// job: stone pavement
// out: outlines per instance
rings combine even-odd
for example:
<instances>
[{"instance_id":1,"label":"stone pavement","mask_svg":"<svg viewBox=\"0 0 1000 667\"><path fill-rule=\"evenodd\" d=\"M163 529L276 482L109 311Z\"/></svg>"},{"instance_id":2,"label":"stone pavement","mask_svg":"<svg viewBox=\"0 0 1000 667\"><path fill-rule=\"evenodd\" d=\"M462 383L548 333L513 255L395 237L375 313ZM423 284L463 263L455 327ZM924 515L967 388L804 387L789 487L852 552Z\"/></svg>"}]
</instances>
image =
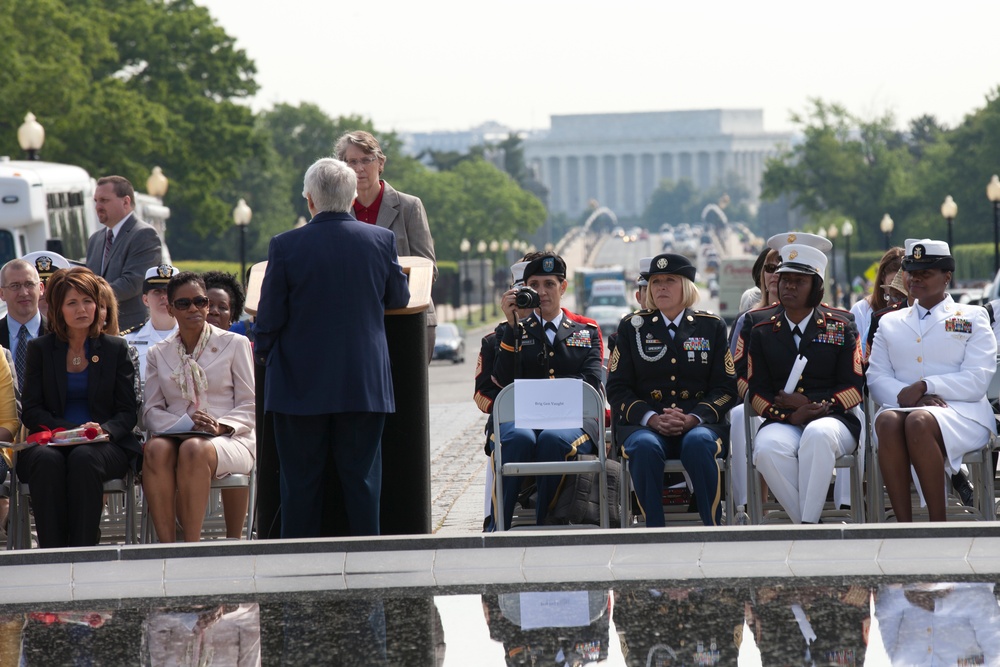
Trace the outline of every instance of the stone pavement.
<instances>
[{"instance_id":1,"label":"stone pavement","mask_svg":"<svg viewBox=\"0 0 1000 667\"><path fill-rule=\"evenodd\" d=\"M484 514L484 494L486 469L490 460L483 454L485 415L477 409L471 399L462 403L430 405L432 531L440 535L467 535L481 533Z\"/></svg>"}]
</instances>

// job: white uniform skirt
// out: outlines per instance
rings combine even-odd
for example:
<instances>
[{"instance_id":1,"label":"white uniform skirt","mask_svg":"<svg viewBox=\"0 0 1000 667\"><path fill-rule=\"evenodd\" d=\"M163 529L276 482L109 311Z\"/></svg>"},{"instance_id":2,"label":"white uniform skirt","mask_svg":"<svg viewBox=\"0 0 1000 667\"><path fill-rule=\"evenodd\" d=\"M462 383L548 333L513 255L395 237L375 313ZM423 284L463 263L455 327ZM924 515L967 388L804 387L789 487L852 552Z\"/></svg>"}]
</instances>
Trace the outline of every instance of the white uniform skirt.
<instances>
[{"instance_id":1,"label":"white uniform skirt","mask_svg":"<svg viewBox=\"0 0 1000 667\"><path fill-rule=\"evenodd\" d=\"M925 410L934 417L942 433L946 455L945 460L945 468L949 475L956 474L961 467L963 457L968 453L981 449L988 441L991 434L987 428L975 421L964 417L951 407L927 406L910 408L883 408L874 419L878 420L878 416L887 411L910 412L917 410Z\"/></svg>"}]
</instances>

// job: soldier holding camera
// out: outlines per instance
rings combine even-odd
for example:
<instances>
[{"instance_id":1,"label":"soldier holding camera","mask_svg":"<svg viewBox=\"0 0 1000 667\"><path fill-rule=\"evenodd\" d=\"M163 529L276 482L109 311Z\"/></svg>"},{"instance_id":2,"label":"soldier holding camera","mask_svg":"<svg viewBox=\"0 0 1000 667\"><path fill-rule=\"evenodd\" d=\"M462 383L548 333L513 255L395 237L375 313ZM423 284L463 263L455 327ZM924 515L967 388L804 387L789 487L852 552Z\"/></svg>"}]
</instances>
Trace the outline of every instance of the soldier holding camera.
<instances>
[{"instance_id":1,"label":"soldier holding camera","mask_svg":"<svg viewBox=\"0 0 1000 667\"><path fill-rule=\"evenodd\" d=\"M508 321L500 342L493 373L496 383L502 388L516 379L579 378L601 391L603 345L596 324L576 322L561 307L561 299L567 288L565 261L550 251L531 260L524 270L525 288L511 289L504 294L501 304ZM515 429L513 423L501 423L499 431L503 444L505 461L562 461L581 453L594 453L593 443L604 424L585 423L585 429ZM559 476L544 476L537 479L538 500L537 523L544 524L547 511L559 482ZM513 476L505 481L505 525L510 525L520 480ZM535 309L533 314L518 320L516 311L520 309Z\"/></svg>"}]
</instances>

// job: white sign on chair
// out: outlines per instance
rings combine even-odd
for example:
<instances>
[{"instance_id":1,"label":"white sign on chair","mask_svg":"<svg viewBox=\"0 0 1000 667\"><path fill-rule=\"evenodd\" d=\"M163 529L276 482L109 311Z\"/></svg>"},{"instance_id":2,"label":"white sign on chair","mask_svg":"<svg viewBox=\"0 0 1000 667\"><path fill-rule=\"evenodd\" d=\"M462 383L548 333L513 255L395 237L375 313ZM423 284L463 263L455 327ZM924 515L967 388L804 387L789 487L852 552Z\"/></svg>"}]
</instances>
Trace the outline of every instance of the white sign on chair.
<instances>
[{"instance_id":1,"label":"white sign on chair","mask_svg":"<svg viewBox=\"0 0 1000 667\"><path fill-rule=\"evenodd\" d=\"M522 379L515 380L515 427L529 429L560 429L583 428L583 417L582 380L569 378L545 380Z\"/></svg>"}]
</instances>

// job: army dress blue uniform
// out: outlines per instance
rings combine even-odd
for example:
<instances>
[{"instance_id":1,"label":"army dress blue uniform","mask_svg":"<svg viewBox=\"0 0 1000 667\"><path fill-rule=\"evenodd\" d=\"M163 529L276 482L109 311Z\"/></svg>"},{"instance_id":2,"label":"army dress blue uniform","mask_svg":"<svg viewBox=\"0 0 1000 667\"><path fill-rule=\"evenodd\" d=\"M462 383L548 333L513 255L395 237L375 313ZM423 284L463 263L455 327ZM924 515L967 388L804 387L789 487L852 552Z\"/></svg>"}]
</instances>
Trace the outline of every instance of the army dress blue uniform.
<instances>
[{"instance_id":1,"label":"army dress blue uniform","mask_svg":"<svg viewBox=\"0 0 1000 667\"><path fill-rule=\"evenodd\" d=\"M861 425L854 408L861 403L864 378L860 348L854 324L849 312L820 304L808 319L797 348L783 307L778 306L768 319L756 324L751 332L748 366L748 384L753 410L765 419L754 444L754 463L767 481L771 490L795 523L819 521L837 456L853 451L857 446ZM776 394L783 389L798 355L809 360L795 389L811 401L830 405L829 415L798 426L790 425L789 420L794 410L779 409L774 404ZM798 431L792 436L778 438L783 442L791 437L798 440L792 453L782 446L780 452L772 450L780 431L789 429Z\"/></svg>"},{"instance_id":2,"label":"army dress blue uniform","mask_svg":"<svg viewBox=\"0 0 1000 667\"><path fill-rule=\"evenodd\" d=\"M542 321L536 314L520 320L517 329L504 325L492 376L500 386L505 386L517 379L579 378L601 392L602 364L602 349L597 325L573 321L561 311L553 343L550 343ZM500 433L503 444L503 458L504 462L557 461L573 458L578 454L595 454L594 443L604 425L591 421L584 423L584 429L515 429L513 422L500 424ZM544 524L546 515L560 480L559 476L550 475L537 477L537 524ZM521 480L515 476L504 479L504 526L510 526Z\"/></svg>"},{"instance_id":3,"label":"army dress blue uniform","mask_svg":"<svg viewBox=\"0 0 1000 667\"><path fill-rule=\"evenodd\" d=\"M736 403L736 375L727 341L725 323L715 314L686 308L680 315L680 324L672 338L662 313L657 310L643 310L624 318L619 326L617 344L609 365L608 397L618 414L617 439L623 443L623 455L630 460L630 474L648 527L664 526L662 499L664 466L667 459L680 457L692 483L704 525L717 525L721 518L721 491L718 458L724 456L729 430L726 415ZM649 412L660 414L664 408L678 408L699 418L702 423L681 436L664 437L643 424Z\"/></svg>"}]
</instances>

